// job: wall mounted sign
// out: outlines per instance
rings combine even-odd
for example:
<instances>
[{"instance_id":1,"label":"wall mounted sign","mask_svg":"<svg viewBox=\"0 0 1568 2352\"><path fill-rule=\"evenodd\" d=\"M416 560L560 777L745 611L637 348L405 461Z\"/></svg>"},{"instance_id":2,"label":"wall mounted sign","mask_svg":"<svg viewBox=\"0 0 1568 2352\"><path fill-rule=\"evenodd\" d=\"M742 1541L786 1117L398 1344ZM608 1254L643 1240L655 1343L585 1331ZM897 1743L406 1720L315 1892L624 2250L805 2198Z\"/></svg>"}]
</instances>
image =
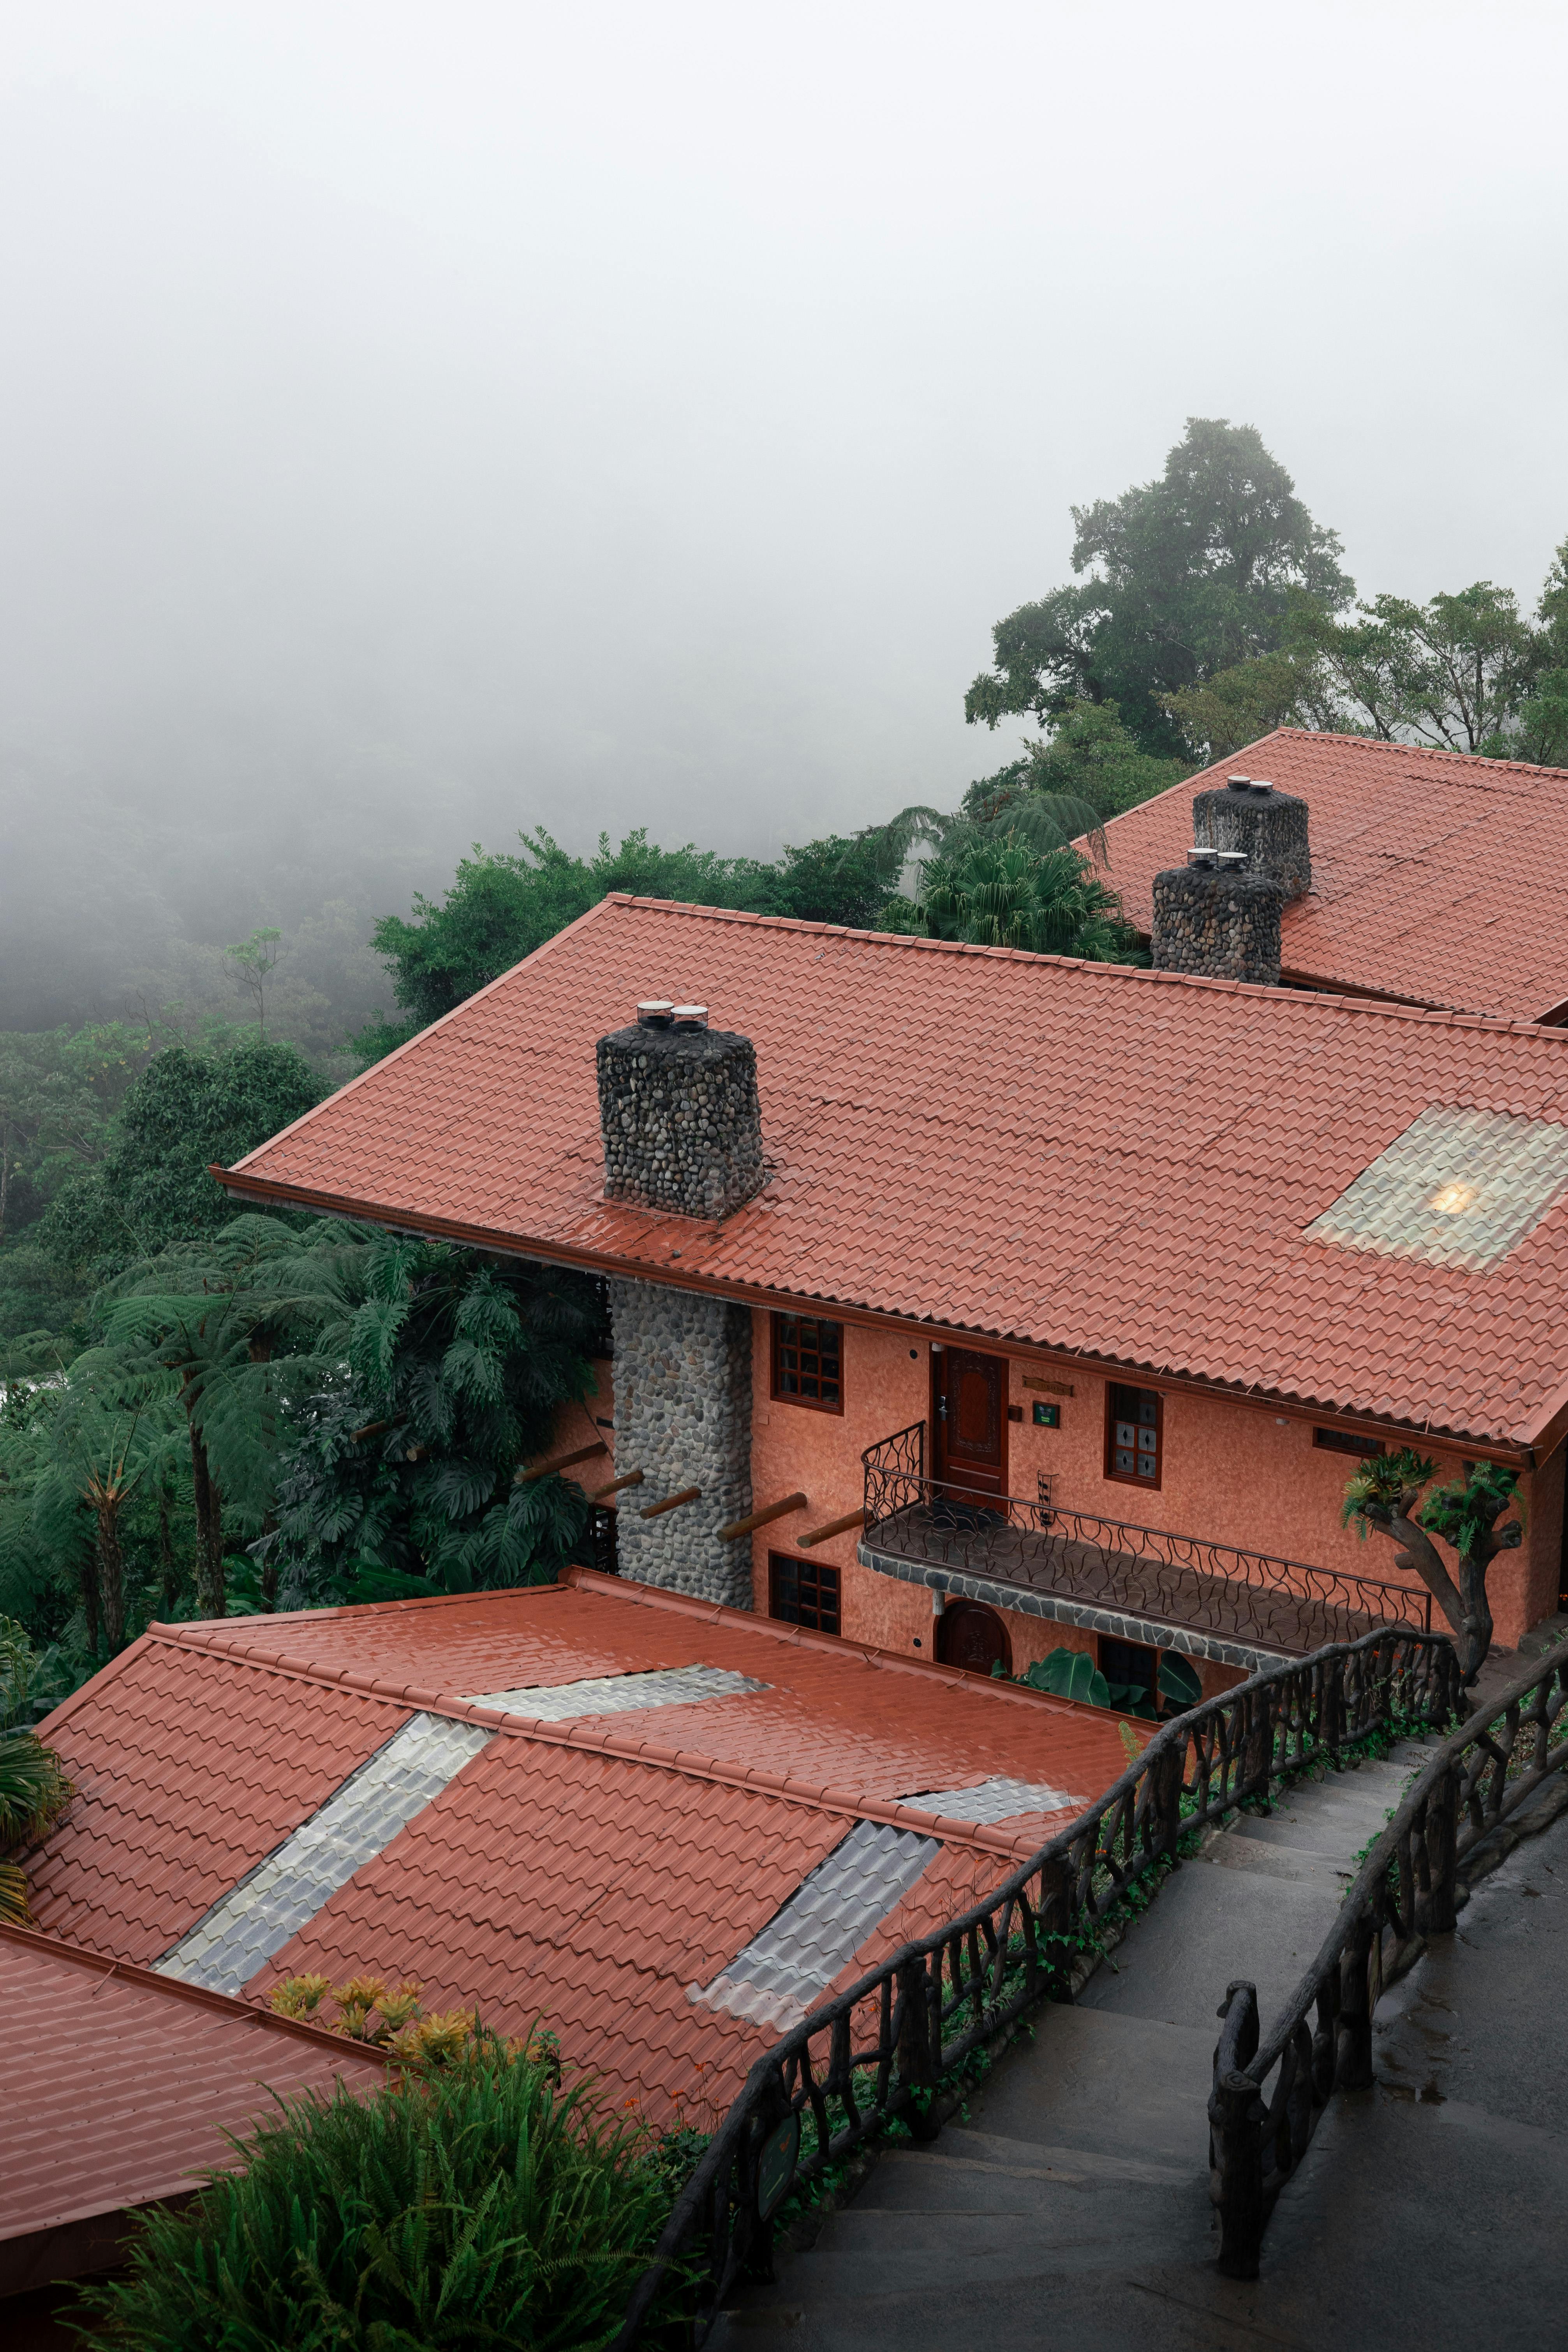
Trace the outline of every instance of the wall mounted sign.
<instances>
[{"instance_id":1,"label":"wall mounted sign","mask_svg":"<svg viewBox=\"0 0 1568 2352\"><path fill-rule=\"evenodd\" d=\"M1025 1375L1023 1379L1023 1386L1026 1389L1045 1391L1058 1396L1070 1398L1075 1395L1075 1389L1073 1384L1049 1379Z\"/></svg>"},{"instance_id":2,"label":"wall mounted sign","mask_svg":"<svg viewBox=\"0 0 1568 2352\"><path fill-rule=\"evenodd\" d=\"M800 2116L795 2112L776 2127L762 2144L758 2160L756 2205L759 2221L767 2221L785 2197L795 2173L800 2135Z\"/></svg>"},{"instance_id":3,"label":"wall mounted sign","mask_svg":"<svg viewBox=\"0 0 1568 2352\"><path fill-rule=\"evenodd\" d=\"M1036 1402L1033 1406L1033 1422L1036 1426L1056 1428L1060 1427L1061 1409L1058 1404Z\"/></svg>"}]
</instances>

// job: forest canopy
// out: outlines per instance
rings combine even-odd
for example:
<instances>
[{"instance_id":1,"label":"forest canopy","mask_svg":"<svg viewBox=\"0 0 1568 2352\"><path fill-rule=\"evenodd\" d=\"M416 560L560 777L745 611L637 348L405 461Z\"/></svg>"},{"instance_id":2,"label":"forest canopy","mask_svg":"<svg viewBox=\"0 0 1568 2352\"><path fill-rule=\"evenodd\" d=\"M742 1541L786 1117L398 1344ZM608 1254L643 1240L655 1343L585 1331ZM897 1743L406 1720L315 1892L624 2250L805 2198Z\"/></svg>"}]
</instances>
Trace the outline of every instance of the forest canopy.
<instances>
[{"instance_id":1,"label":"forest canopy","mask_svg":"<svg viewBox=\"0 0 1568 2352\"><path fill-rule=\"evenodd\" d=\"M1386 593L1358 603L1335 531L1317 522L1254 427L1194 418L1157 478L1075 510L1074 578L995 624L994 664L968 689L966 717L989 730L1021 722L1008 756L939 807L889 799L880 822L787 847L772 861L656 843L641 829L580 856L537 824L510 848L472 847L443 891L365 920L343 898L186 955L187 994L162 997L146 982L178 962L129 968L120 1018L0 1031L0 1616L11 1714L29 1720L153 1620L549 1578L584 1542L586 1504L557 1476L519 1483L516 1465L543 1449L561 1404L588 1393L605 1313L596 1284L460 1249L286 1212L238 1213L212 1177L424 1025L444 1015L616 890L832 924L1121 961L1142 958L1121 918L1103 828L1110 819L1283 723L1568 766L1568 541L1558 551L1534 611L1485 580L1419 601Z\"/></svg>"}]
</instances>

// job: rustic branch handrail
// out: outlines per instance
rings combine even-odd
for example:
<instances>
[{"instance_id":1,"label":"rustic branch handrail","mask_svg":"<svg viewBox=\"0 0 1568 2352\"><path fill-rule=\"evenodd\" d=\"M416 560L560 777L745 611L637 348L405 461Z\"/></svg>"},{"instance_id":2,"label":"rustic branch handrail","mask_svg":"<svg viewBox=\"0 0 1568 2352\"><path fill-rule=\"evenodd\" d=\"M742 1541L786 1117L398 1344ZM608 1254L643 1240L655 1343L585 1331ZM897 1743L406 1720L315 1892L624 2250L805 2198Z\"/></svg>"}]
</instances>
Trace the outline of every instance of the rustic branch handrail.
<instances>
[{"instance_id":1,"label":"rustic branch handrail","mask_svg":"<svg viewBox=\"0 0 1568 2352\"><path fill-rule=\"evenodd\" d=\"M1373 2023L1386 1971L1415 1938L1452 1932L1456 1923L1458 1865L1515 1815L1568 1760L1568 1653L1559 1653L1478 1711L1433 1754L1368 1854L1320 1952L1261 2044L1256 1987L1241 1980L1228 1986L1215 2057L1210 2116L1211 2198L1222 2216L1221 2271L1233 2277L1257 2278L1262 2233L1279 2193L1303 2157L1335 2087L1364 2088L1373 2082ZM1276 2066L1280 2072L1270 2096L1264 2087Z\"/></svg>"},{"instance_id":2,"label":"rustic branch handrail","mask_svg":"<svg viewBox=\"0 0 1568 2352\"><path fill-rule=\"evenodd\" d=\"M1197 1537L1071 1510L1047 1498L971 1493L959 1479L933 1480L924 1475L924 1425L916 1423L865 1450L866 1544L902 1561L1057 1595L1237 1642L1280 1655L1309 1655L1329 1638L1347 1639L1379 1624L1409 1622L1432 1630L1432 1596L1425 1586L1374 1579Z\"/></svg>"},{"instance_id":3,"label":"rustic branch handrail","mask_svg":"<svg viewBox=\"0 0 1568 2352\"><path fill-rule=\"evenodd\" d=\"M1380 1631L1264 1671L1159 1729L1112 1789L1008 1876L988 1898L924 1939L905 1945L844 1992L824 2001L759 2060L675 2206L648 2268L637 2281L611 2352L628 2352L660 2293L668 2265L684 2264L694 2242L707 2250L696 2317L699 2341L746 2263L767 2252L773 2210L793 2180L808 2181L893 2116L904 2116L916 2137L931 2137L930 2095L942 2076L1067 1979L1073 1959L1130 1886L1177 1856L1181 1838L1266 1791L1272 1781L1397 1718L1441 1723L1461 1700L1457 1656L1448 1639L1403 1628Z\"/></svg>"}]
</instances>

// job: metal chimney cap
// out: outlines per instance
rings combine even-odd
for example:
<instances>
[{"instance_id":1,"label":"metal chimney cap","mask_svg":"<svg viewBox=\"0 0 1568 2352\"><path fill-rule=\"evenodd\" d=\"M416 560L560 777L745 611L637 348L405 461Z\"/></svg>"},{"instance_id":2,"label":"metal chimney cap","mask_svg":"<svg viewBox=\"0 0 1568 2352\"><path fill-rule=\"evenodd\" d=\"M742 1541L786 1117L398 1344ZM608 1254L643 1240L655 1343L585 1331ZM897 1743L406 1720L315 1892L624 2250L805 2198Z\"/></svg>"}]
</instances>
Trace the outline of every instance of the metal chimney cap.
<instances>
[{"instance_id":1,"label":"metal chimney cap","mask_svg":"<svg viewBox=\"0 0 1568 2352\"><path fill-rule=\"evenodd\" d=\"M1244 775L1230 775L1226 781L1228 790L1237 793L1246 793L1250 787L1250 779Z\"/></svg>"},{"instance_id":2,"label":"metal chimney cap","mask_svg":"<svg viewBox=\"0 0 1568 2352\"><path fill-rule=\"evenodd\" d=\"M668 1026L675 1009L671 1000L643 1000L637 1004L637 1025L653 1028L665 1028Z\"/></svg>"},{"instance_id":3,"label":"metal chimney cap","mask_svg":"<svg viewBox=\"0 0 1568 2352\"><path fill-rule=\"evenodd\" d=\"M691 1032L707 1029L709 1012L707 1005L677 1003L672 1008L672 1025L676 1031Z\"/></svg>"},{"instance_id":4,"label":"metal chimney cap","mask_svg":"<svg viewBox=\"0 0 1568 2352\"><path fill-rule=\"evenodd\" d=\"M1271 795L1273 789L1271 782L1255 779L1250 781L1248 789L1254 796L1260 797Z\"/></svg>"},{"instance_id":5,"label":"metal chimney cap","mask_svg":"<svg viewBox=\"0 0 1568 2352\"><path fill-rule=\"evenodd\" d=\"M1190 848L1187 853L1188 866L1214 871L1217 866L1221 853L1214 847L1200 845Z\"/></svg>"},{"instance_id":6,"label":"metal chimney cap","mask_svg":"<svg viewBox=\"0 0 1568 2352\"><path fill-rule=\"evenodd\" d=\"M1247 851L1240 850L1220 849L1215 852L1220 867L1246 866L1250 864L1250 856Z\"/></svg>"}]
</instances>

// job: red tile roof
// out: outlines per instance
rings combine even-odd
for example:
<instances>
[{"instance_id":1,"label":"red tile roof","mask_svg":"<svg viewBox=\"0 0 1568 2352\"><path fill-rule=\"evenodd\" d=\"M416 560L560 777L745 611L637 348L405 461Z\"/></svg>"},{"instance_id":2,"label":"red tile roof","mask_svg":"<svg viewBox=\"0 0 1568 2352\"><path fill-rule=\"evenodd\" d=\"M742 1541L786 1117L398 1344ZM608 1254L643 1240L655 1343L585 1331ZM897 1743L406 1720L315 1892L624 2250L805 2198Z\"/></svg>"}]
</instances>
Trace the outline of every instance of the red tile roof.
<instances>
[{"instance_id":1,"label":"red tile roof","mask_svg":"<svg viewBox=\"0 0 1568 2352\"><path fill-rule=\"evenodd\" d=\"M385 2080L384 2063L349 2042L233 2000L82 1952L42 1935L0 1927L0 2007L5 2021L5 2115L0 2139L0 2242L188 2193L193 2171L222 2166L228 2155L223 2132L239 2133L273 2107L270 2095L328 2090L341 2078L374 2089Z\"/></svg>"},{"instance_id":2,"label":"red tile roof","mask_svg":"<svg viewBox=\"0 0 1568 2352\"><path fill-rule=\"evenodd\" d=\"M308 1202L763 1303L801 1298L1364 1418L1389 1420L1502 1449L1533 1446L1568 1403L1559 1331L1568 1269L1568 1203L1563 1202L1488 1273L1453 1271L1305 1237L1305 1229L1425 1108L1469 1105L1568 1122L1568 1034L1513 1024L615 898L239 1164L237 1192ZM755 1041L770 1181L757 1199L719 1225L605 1202L593 1047L648 992L694 996Z\"/></svg>"},{"instance_id":3,"label":"red tile roof","mask_svg":"<svg viewBox=\"0 0 1568 2352\"><path fill-rule=\"evenodd\" d=\"M1191 798L1237 772L1266 779L1308 801L1312 888L1283 911L1282 958L1286 977L1324 989L1356 991L1435 1006L1540 1022L1568 1004L1568 772L1363 739L1287 729L1279 730L1109 824L1110 877L1128 916L1146 936L1151 927L1153 875L1183 863L1193 838Z\"/></svg>"},{"instance_id":4,"label":"red tile roof","mask_svg":"<svg viewBox=\"0 0 1568 2352\"><path fill-rule=\"evenodd\" d=\"M895 1915L840 1974L844 1982L907 1936L937 1927L1075 1815L1074 1808L990 1827L939 1821L900 1797L1003 1777L1051 1784L1089 1801L1126 1768L1117 1720L1093 1709L577 1570L570 1587L152 1630L42 1727L81 1792L27 1869L39 1924L110 1956L157 1958L418 1709L488 1724L501 1733L340 1890L245 1988L253 1999L297 1970L411 1975L424 1981L427 2008L478 2002L489 2022L514 2032L540 2018L560 2032L566 2054L658 2115L727 2104L771 2033L689 1999L754 1937L859 1818L941 1837L942 1852ZM693 1664L738 1669L767 1688L706 1703L535 1724L465 1703L472 1692Z\"/></svg>"}]
</instances>

